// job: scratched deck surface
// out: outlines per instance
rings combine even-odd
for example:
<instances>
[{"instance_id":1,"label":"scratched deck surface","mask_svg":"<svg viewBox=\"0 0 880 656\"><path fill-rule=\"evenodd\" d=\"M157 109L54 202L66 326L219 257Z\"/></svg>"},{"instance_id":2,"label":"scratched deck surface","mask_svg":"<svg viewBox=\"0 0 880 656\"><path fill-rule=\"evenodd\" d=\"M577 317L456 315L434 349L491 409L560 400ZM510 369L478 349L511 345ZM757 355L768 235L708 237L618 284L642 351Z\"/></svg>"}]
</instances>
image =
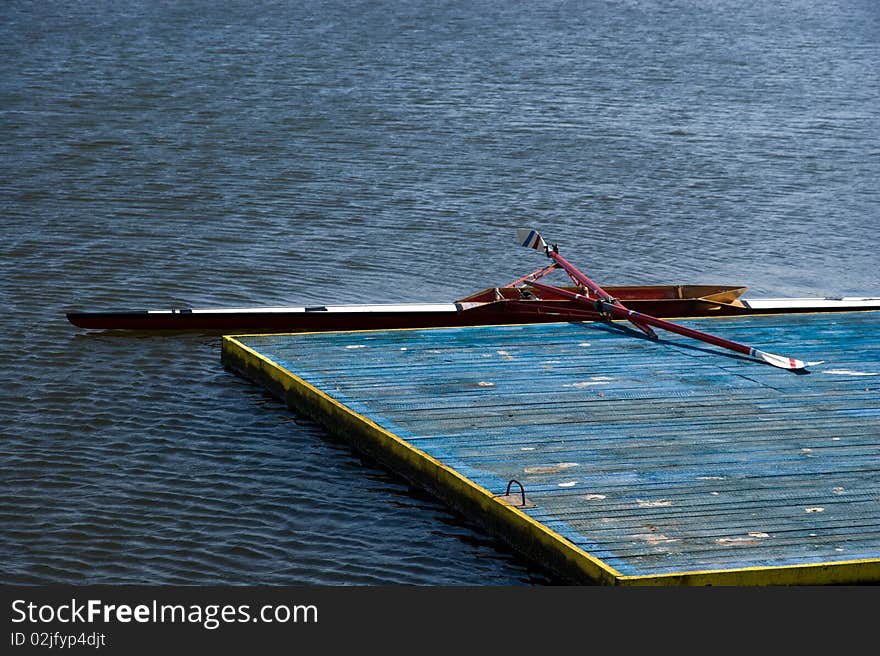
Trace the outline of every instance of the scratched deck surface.
<instances>
[{"instance_id":1,"label":"scratched deck surface","mask_svg":"<svg viewBox=\"0 0 880 656\"><path fill-rule=\"evenodd\" d=\"M466 477L492 494L503 494L511 478L521 482L533 507L521 511L623 577L660 577L685 573L825 564L869 564L873 577L880 554L880 311L678 321L686 325L775 353L823 363L800 375L751 361L712 346L667 333L658 344L628 333L622 324L590 323L236 337L238 342ZM234 361L235 340L226 340L223 357ZM809 567L796 581L813 583Z\"/></svg>"}]
</instances>

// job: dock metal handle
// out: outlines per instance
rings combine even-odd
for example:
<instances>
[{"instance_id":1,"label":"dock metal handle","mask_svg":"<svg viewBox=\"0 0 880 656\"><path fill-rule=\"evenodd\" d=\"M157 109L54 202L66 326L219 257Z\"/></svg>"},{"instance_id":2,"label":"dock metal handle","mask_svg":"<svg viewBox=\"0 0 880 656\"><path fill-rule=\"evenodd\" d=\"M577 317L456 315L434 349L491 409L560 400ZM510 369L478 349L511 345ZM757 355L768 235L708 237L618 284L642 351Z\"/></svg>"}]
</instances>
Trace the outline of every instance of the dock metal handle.
<instances>
[{"instance_id":1,"label":"dock metal handle","mask_svg":"<svg viewBox=\"0 0 880 656\"><path fill-rule=\"evenodd\" d=\"M512 479L508 482L505 496L510 496L510 492L512 484L515 483L520 487L521 492L522 506L526 506L526 499L524 490L524 486L518 481L514 479Z\"/></svg>"}]
</instances>

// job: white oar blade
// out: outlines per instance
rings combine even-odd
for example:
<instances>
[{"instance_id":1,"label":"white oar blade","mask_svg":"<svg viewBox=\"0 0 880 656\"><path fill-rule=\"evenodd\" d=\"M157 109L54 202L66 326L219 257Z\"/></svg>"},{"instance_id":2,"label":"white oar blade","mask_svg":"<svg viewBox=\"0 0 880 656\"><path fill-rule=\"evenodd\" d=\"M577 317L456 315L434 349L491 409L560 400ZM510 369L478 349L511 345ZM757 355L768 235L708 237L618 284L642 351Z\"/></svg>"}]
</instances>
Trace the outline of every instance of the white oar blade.
<instances>
[{"instance_id":1,"label":"white oar blade","mask_svg":"<svg viewBox=\"0 0 880 656\"><path fill-rule=\"evenodd\" d=\"M542 250L546 249L547 245L545 241L537 231L526 228L517 230L517 239L521 246L538 250Z\"/></svg>"},{"instance_id":2,"label":"white oar blade","mask_svg":"<svg viewBox=\"0 0 880 656\"><path fill-rule=\"evenodd\" d=\"M793 358L772 354L752 348L750 356L755 359L769 364L776 367L789 370L796 370L803 369L808 365L804 361Z\"/></svg>"}]
</instances>

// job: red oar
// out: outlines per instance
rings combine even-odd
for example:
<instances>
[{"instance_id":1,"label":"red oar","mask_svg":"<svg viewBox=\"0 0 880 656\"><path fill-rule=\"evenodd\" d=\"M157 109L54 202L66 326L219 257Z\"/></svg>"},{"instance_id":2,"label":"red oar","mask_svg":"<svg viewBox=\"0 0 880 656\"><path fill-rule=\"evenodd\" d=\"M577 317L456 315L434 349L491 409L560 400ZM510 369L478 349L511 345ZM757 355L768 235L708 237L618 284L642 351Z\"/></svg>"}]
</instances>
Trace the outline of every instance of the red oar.
<instances>
[{"instance_id":1,"label":"red oar","mask_svg":"<svg viewBox=\"0 0 880 656\"><path fill-rule=\"evenodd\" d=\"M526 281L526 284L589 306L599 313L607 313L616 318L629 320L637 324L642 323L702 341L737 352L753 359L784 369L795 370L804 369L808 364L801 360L765 352L755 348L705 333L628 309L619 302L608 295L573 266L548 247L539 234L535 231L521 230L518 234L521 245L539 250L543 247L547 255L552 258L574 278L596 293L601 298L593 298L534 281Z\"/></svg>"}]
</instances>

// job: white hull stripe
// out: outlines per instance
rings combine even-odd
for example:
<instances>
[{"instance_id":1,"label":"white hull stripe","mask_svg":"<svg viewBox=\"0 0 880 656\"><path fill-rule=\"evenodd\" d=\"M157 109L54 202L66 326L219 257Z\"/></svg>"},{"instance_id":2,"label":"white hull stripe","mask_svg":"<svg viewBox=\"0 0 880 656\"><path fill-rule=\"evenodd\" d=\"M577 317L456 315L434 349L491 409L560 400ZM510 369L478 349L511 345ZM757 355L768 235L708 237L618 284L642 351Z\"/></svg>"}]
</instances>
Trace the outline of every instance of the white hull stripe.
<instances>
[{"instance_id":1,"label":"white hull stripe","mask_svg":"<svg viewBox=\"0 0 880 656\"><path fill-rule=\"evenodd\" d=\"M272 314L295 313L368 313L386 312L395 313L423 312L428 313L456 312L457 306L453 303L423 303L421 304L363 304L327 306L321 305L304 307L300 306L292 307L257 307L239 308L185 309L187 313L207 315L244 314L257 314L261 313ZM161 310L148 310L148 314L176 314L181 312L177 309L165 309Z\"/></svg>"},{"instance_id":2,"label":"white hull stripe","mask_svg":"<svg viewBox=\"0 0 880 656\"><path fill-rule=\"evenodd\" d=\"M875 307L880 308L880 298L872 297L844 297L842 298L778 298L756 299L740 299L744 306L750 309L762 310L769 309L817 308Z\"/></svg>"}]
</instances>

